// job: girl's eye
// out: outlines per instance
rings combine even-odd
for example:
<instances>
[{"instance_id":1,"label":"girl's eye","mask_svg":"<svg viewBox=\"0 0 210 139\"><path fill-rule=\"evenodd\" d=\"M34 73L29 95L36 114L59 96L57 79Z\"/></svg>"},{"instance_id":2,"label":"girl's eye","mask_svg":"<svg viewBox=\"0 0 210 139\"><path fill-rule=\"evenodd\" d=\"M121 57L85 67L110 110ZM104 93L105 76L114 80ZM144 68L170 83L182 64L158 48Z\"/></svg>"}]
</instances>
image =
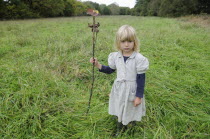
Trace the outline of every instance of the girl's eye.
<instances>
[{"instance_id":1,"label":"girl's eye","mask_svg":"<svg viewBox=\"0 0 210 139\"><path fill-rule=\"evenodd\" d=\"M120 42L122 43L129 42L130 43L134 41L127 41L123 40L123 41Z\"/></svg>"}]
</instances>

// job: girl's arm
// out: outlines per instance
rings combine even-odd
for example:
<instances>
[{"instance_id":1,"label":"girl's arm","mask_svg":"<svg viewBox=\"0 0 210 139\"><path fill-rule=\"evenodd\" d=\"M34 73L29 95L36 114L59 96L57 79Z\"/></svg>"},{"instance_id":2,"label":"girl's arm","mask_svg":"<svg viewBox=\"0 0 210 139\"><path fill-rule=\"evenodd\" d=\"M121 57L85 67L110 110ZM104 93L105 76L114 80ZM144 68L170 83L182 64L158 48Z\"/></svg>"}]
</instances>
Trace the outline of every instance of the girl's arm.
<instances>
[{"instance_id":1,"label":"girl's arm","mask_svg":"<svg viewBox=\"0 0 210 139\"><path fill-rule=\"evenodd\" d=\"M143 98L144 91L145 81L145 73L141 73L143 74L137 74L137 78L136 76L137 79L136 80L137 84L136 97L134 101L134 105L135 107L139 105L140 103L141 105L141 98Z\"/></svg>"},{"instance_id":2,"label":"girl's arm","mask_svg":"<svg viewBox=\"0 0 210 139\"><path fill-rule=\"evenodd\" d=\"M141 74L137 74L137 80L136 78L137 86L136 97L143 98L145 83L145 73Z\"/></svg>"},{"instance_id":3,"label":"girl's arm","mask_svg":"<svg viewBox=\"0 0 210 139\"><path fill-rule=\"evenodd\" d=\"M113 73L115 70L110 68L109 66L105 66L100 64L96 58L93 59L92 57L90 60L90 63L96 63L94 64L95 66L96 67L100 70L98 71L109 74Z\"/></svg>"},{"instance_id":4,"label":"girl's arm","mask_svg":"<svg viewBox=\"0 0 210 139\"><path fill-rule=\"evenodd\" d=\"M94 63L95 67L96 67L100 70L102 67L102 66L95 57L94 59L92 58L90 58L90 63Z\"/></svg>"},{"instance_id":5,"label":"girl's arm","mask_svg":"<svg viewBox=\"0 0 210 139\"><path fill-rule=\"evenodd\" d=\"M102 68L98 71L105 73L110 74L114 72L116 70L109 68L111 67L102 65Z\"/></svg>"}]
</instances>

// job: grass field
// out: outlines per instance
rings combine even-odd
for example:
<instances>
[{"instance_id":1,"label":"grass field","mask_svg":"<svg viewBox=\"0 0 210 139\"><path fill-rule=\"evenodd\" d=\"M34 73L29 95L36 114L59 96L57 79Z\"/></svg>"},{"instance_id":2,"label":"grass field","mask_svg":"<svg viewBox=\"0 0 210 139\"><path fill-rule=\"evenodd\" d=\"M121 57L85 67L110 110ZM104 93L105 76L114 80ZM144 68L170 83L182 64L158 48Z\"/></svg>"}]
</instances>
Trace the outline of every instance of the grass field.
<instances>
[{"instance_id":1,"label":"grass field","mask_svg":"<svg viewBox=\"0 0 210 139\"><path fill-rule=\"evenodd\" d=\"M92 52L92 34L87 24L92 22L92 17L74 17L72 18L56 18L29 20L5 21L0 21L0 138L10 139L13 138L55 138L59 139L66 138L78 138L91 139L112 138L112 134L115 127L113 119L108 113L108 95L116 74L108 75L96 71L96 78L94 87L94 91L89 114L86 116L90 87L91 89L91 70L92 66L89 62ZM150 63L150 68L147 74L147 78L145 94L147 111L146 116L139 122L135 128L135 133L132 137L127 132L120 138L171 139L206 139L210 138L210 41L210 28L201 26L197 24L171 18L147 17L117 16L104 16L95 18L101 24L96 47L96 56L102 64L107 65L107 57L109 53L116 50L113 46L114 42L115 33L120 26L124 24L132 25L136 30L141 43L141 53L149 59Z\"/></svg>"}]
</instances>

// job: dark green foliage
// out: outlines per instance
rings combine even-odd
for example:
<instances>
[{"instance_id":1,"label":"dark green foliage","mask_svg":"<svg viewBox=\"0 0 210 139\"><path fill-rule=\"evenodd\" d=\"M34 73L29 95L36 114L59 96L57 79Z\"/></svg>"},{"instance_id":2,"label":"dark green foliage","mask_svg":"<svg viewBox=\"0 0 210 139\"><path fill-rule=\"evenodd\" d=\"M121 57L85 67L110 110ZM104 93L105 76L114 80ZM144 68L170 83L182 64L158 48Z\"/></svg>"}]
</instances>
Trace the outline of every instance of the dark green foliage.
<instances>
[{"instance_id":1,"label":"dark green foliage","mask_svg":"<svg viewBox=\"0 0 210 139\"><path fill-rule=\"evenodd\" d=\"M108 7L111 11L112 15L119 15L120 13L120 7L114 3L113 3L109 5L108 6Z\"/></svg>"},{"instance_id":2,"label":"dark green foliage","mask_svg":"<svg viewBox=\"0 0 210 139\"><path fill-rule=\"evenodd\" d=\"M118 14L123 15L130 15L131 11L130 8L126 7L120 7L120 13Z\"/></svg>"},{"instance_id":3,"label":"dark green foliage","mask_svg":"<svg viewBox=\"0 0 210 139\"><path fill-rule=\"evenodd\" d=\"M138 14L144 16L147 15L147 8L150 1L151 0L137 0L136 6L134 6L139 8L137 8L140 14Z\"/></svg>"},{"instance_id":4,"label":"dark green foliage","mask_svg":"<svg viewBox=\"0 0 210 139\"><path fill-rule=\"evenodd\" d=\"M152 0L148 5L148 15L153 16L157 16L159 12L159 8L161 3L159 0Z\"/></svg>"},{"instance_id":5,"label":"dark green foliage","mask_svg":"<svg viewBox=\"0 0 210 139\"><path fill-rule=\"evenodd\" d=\"M71 16L76 16L87 15L86 12L88 8L98 10L101 15L128 15L132 12L130 12L130 8L126 7L120 7L114 3L107 6L104 4L99 5L98 3L89 1L84 2L80 2L76 0L1 0L0 3L0 19L20 19L31 18L46 17L50 17Z\"/></svg>"},{"instance_id":6,"label":"dark green foliage","mask_svg":"<svg viewBox=\"0 0 210 139\"><path fill-rule=\"evenodd\" d=\"M8 1L1 0L0 3L0 19L11 19L28 18L47 17L69 16L80 15L84 15L86 14L87 6L81 2L79 2L75 0L6 0Z\"/></svg>"},{"instance_id":7,"label":"dark green foliage","mask_svg":"<svg viewBox=\"0 0 210 139\"><path fill-rule=\"evenodd\" d=\"M208 0L198 0L197 7L197 13L208 13L209 15L210 11L210 1Z\"/></svg>"},{"instance_id":8,"label":"dark green foliage","mask_svg":"<svg viewBox=\"0 0 210 139\"><path fill-rule=\"evenodd\" d=\"M63 15L63 11L65 7L64 5L64 1L62 0L44 0L37 2L36 6L32 7L35 9L36 9L37 13L38 11L40 15L44 17L53 17L61 15Z\"/></svg>"},{"instance_id":9,"label":"dark green foliage","mask_svg":"<svg viewBox=\"0 0 210 139\"><path fill-rule=\"evenodd\" d=\"M107 6L104 4L99 5L98 3L89 1L84 2L80 2L76 0L0 0L0 19L23 19L28 18L49 17L72 16L88 15L86 14L87 8L97 9L101 15L126 15L149 16L156 16L173 17L177 17L185 15L198 14L210 14L210 0L136 0L136 6L132 9L125 7L120 7L114 3Z\"/></svg>"},{"instance_id":10,"label":"dark green foliage","mask_svg":"<svg viewBox=\"0 0 210 139\"><path fill-rule=\"evenodd\" d=\"M89 1L85 2L81 2L74 0L22 0L1 0L0 3L0 19L21 19L28 18L49 17L70 16L76 16L87 15L86 12L88 8L90 8L98 10L101 15L109 15L113 14L117 15L121 14L122 15L127 15L131 13L129 8L125 7L119 7L118 5L112 4L108 6L104 4L99 5L98 3L91 2Z\"/></svg>"},{"instance_id":11,"label":"dark green foliage","mask_svg":"<svg viewBox=\"0 0 210 139\"><path fill-rule=\"evenodd\" d=\"M26 18L34 17L38 17L40 16L36 13L35 13L31 10L29 5L25 3L20 1L21 0L13 0L9 1L1 1L0 6L0 19L9 19Z\"/></svg>"},{"instance_id":12,"label":"dark green foliage","mask_svg":"<svg viewBox=\"0 0 210 139\"><path fill-rule=\"evenodd\" d=\"M111 15L111 10L106 6L105 8L104 6L103 13L105 15Z\"/></svg>"},{"instance_id":13,"label":"dark green foliage","mask_svg":"<svg viewBox=\"0 0 210 139\"><path fill-rule=\"evenodd\" d=\"M74 5L74 9L75 11L74 15L77 16L86 15L87 7L87 6L80 2L76 2Z\"/></svg>"},{"instance_id":14,"label":"dark green foliage","mask_svg":"<svg viewBox=\"0 0 210 139\"><path fill-rule=\"evenodd\" d=\"M210 1L206 0L137 0L136 3L134 11L132 13L135 15L140 15L145 16L149 15L156 16L165 16L176 17L185 15L196 14L205 13L209 14L210 12Z\"/></svg>"},{"instance_id":15,"label":"dark green foliage","mask_svg":"<svg viewBox=\"0 0 210 139\"><path fill-rule=\"evenodd\" d=\"M99 11L101 15L111 15L113 13L111 12L110 7L106 6L105 4L102 4L98 6L100 7L100 11ZM101 12L100 11L101 11Z\"/></svg>"},{"instance_id":16,"label":"dark green foliage","mask_svg":"<svg viewBox=\"0 0 210 139\"><path fill-rule=\"evenodd\" d=\"M64 0L65 6L64 11L63 11L65 16L70 16L74 15L75 11L74 13L74 7L73 9L74 4L71 2L74 0Z\"/></svg>"}]
</instances>

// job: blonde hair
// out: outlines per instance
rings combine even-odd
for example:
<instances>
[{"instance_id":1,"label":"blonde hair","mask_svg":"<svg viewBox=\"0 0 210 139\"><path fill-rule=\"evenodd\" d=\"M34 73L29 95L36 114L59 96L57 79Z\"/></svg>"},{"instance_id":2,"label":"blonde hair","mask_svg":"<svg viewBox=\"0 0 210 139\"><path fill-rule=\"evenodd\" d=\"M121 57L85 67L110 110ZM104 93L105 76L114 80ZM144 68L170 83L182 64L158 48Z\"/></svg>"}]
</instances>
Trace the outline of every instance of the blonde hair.
<instances>
[{"instance_id":1,"label":"blonde hair","mask_svg":"<svg viewBox=\"0 0 210 139\"><path fill-rule=\"evenodd\" d=\"M139 51L139 41L137 37L136 38L136 33L135 29L131 26L127 25L122 25L124 26L121 26L118 30L116 34L115 45L117 49L121 51L120 47L120 43L123 41L133 41L134 43L134 51Z\"/></svg>"}]
</instances>

